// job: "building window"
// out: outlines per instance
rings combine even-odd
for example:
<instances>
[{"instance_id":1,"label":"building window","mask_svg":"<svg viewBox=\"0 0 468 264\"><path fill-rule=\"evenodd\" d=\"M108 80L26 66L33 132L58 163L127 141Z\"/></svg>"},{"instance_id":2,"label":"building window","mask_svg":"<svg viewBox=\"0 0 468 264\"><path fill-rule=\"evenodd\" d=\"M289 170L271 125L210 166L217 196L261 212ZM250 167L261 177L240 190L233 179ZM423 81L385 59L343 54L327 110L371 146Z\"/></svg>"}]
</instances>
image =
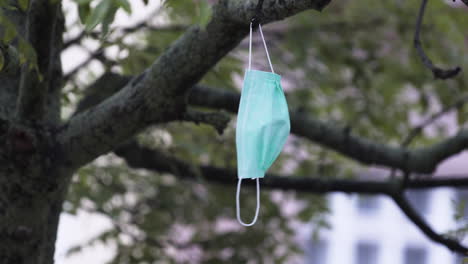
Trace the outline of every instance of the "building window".
<instances>
[{"instance_id":1,"label":"building window","mask_svg":"<svg viewBox=\"0 0 468 264\"><path fill-rule=\"evenodd\" d=\"M463 214L464 212L464 216L468 217L468 189L464 188L457 190L457 202L459 203L463 203L464 207L463 210L464 208Z\"/></svg>"},{"instance_id":2,"label":"building window","mask_svg":"<svg viewBox=\"0 0 468 264\"><path fill-rule=\"evenodd\" d=\"M376 244L368 242L359 242L357 245L355 264L374 264L378 263L378 247Z\"/></svg>"},{"instance_id":3,"label":"building window","mask_svg":"<svg viewBox=\"0 0 468 264\"><path fill-rule=\"evenodd\" d=\"M327 250L328 250L326 241L322 240L312 240L308 245L307 249L306 250L306 256L307 260L306 263L313 264L326 264L327 259Z\"/></svg>"},{"instance_id":4,"label":"building window","mask_svg":"<svg viewBox=\"0 0 468 264\"><path fill-rule=\"evenodd\" d=\"M379 200L377 196L367 195L359 195L358 198L357 205L360 212L367 213L371 213L376 212L379 206Z\"/></svg>"},{"instance_id":5,"label":"building window","mask_svg":"<svg viewBox=\"0 0 468 264\"><path fill-rule=\"evenodd\" d=\"M423 190L410 190L405 193L406 198L407 198L412 206L421 214L425 214L429 213L430 208L429 207L429 201L430 195L429 191Z\"/></svg>"},{"instance_id":6,"label":"building window","mask_svg":"<svg viewBox=\"0 0 468 264\"><path fill-rule=\"evenodd\" d=\"M424 248L416 247L406 247L404 251L404 264L426 264L427 262L427 252Z\"/></svg>"}]
</instances>

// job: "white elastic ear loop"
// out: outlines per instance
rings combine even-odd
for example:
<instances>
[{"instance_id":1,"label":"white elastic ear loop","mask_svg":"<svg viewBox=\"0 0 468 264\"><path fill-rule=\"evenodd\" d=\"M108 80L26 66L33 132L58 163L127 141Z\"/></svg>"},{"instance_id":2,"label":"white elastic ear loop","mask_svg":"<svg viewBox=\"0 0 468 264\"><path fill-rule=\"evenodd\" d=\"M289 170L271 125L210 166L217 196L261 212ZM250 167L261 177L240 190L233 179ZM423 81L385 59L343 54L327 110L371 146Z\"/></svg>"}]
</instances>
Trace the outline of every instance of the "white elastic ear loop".
<instances>
[{"instance_id":1,"label":"white elastic ear loop","mask_svg":"<svg viewBox=\"0 0 468 264\"><path fill-rule=\"evenodd\" d=\"M245 223L241 220L240 211L240 194L242 178L239 178L237 187L236 198L236 213L237 219L240 224L244 226L250 226L254 225L257 220L260 206L260 195L259 178L256 179L256 193L257 204L254 218L251 223Z\"/></svg>"},{"instance_id":2,"label":"white elastic ear loop","mask_svg":"<svg viewBox=\"0 0 468 264\"><path fill-rule=\"evenodd\" d=\"M272 73L275 73L271 62L267 47L264 37L262 30L261 24L259 24L259 29L261 36L263 42L267 57Z\"/></svg>"},{"instance_id":3,"label":"white elastic ear loop","mask_svg":"<svg viewBox=\"0 0 468 264\"><path fill-rule=\"evenodd\" d=\"M252 23L250 23L250 28L249 43L249 51L248 64L249 62L248 66L248 70L251 70L251 58L252 42Z\"/></svg>"}]
</instances>

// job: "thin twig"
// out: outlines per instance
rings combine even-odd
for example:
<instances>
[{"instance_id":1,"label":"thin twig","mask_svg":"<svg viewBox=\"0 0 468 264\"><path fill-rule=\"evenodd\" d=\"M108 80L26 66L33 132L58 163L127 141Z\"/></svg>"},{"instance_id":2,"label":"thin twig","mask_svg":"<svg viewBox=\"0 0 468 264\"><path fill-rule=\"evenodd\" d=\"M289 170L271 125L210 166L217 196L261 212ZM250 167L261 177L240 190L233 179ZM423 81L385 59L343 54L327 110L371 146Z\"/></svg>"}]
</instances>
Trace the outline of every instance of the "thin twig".
<instances>
[{"instance_id":1,"label":"thin twig","mask_svg":"<svg viewBox=\"0 0 468 264\"><path fill-rule=\"evenodd\" d=\"M466 103L468 102L468 95L464 95L456 100L455 102L451 104L446 106L438 112L433 114L427 118L422 122L411 130L408 135L404 138L401 144L401 147L407 147L414 139L417 136L429 125L449 112L454 109L458 109ZM396 169L392 169L388 177L393 179L396 175ZM410 173L405 173L404 176L409 178L411 176ZM405 179L405 182L408 182L408 179Z\"/></svg>"},{"instance_id":2,"label":"thin twig","mask_svg":"<svg viewBox=\"0 0 468 264\"><path fill-rule=\"evenodd\" d=\"M468 95L463 95L465 96L460 97L451 104L446 106L438 112L435 113L430 116L421 123L412 129L406 138L402 141L402 146L408 146L414 138L422 132L424 128L431 124L446 114L454 109L457 109L461 107L465 104L468 103Z\"/></svg>"},{"instance_id":3,"label":"thin twig","mask_svg":"<svg viewBox=\"0 0 468 264\"><path fill-rule=\"evenodd\" d=\"M422 0L417 19L416 27L414 37L414 47L416 48L417 52L423 63L426 67L432 71L433 75L436 79L447 79L455 77L461 70L460 66L450 69L442 69L435 66L426 54L421 44L420 37L420 32L427 2L429 0Z\"/></svg>"},{"instance_id":4,"label":"thin twig","mask_svg":"<svg viewBox=\"0 0 468 264\"><path fill-rule=\"evenodd\" d=\"M468 256L468 248L464 246L458 241L449 237L436 233L432 228L411 205L407 199L401 193L397 193L399 194L392 195L393 200L402 211L408 218L412 222L429 238L435 242L444 245L452 251L457 252L463 255Z\"/></svg>"}]
</instances>

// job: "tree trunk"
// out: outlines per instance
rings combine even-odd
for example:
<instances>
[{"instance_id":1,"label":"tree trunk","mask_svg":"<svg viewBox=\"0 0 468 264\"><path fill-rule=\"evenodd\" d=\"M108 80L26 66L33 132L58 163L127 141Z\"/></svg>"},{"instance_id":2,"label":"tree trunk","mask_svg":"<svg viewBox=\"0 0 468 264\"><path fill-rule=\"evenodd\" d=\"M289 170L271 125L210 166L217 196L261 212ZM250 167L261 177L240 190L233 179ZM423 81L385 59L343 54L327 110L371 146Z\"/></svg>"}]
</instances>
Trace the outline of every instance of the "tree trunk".
<instances>
[{"instance_id":1,"label":"tree trunk","mask_svg":"<svg viewBox=\"0 0 468 264\"><path fill-rule=\"evenodd\" d=\"M60 2L45 0L30 0L28 10L2 8L2 12L15 25L18 38L8 43L0 43L0 50L5 60L4 68L0 72L0 247L0 264L48 264L53 263L56 236L59 218L68 185L73 171L65 166L60 146L55 141L55 131L60 122L60 91L62 87L62 76L60 56L64 23ZM36 51L38 72L28 69L28 63L20 65L18 43L19 38L26 39ZM9 5L18 6L17 1L8 1Z\"/></svg>"},{"instance_id":2,"label":"tree trunk","mask_svg":"<svg viewBox=\"0 0 468 264\"><path fill-rule=\"evenodd\" d=\"M8 140L6 153L4 152L0 161L0 262L10 264L44 264L53 263L56 235L61 207L64 200L69 179L72 173L64 169L60 164L64 164L59 160L59 152L51 140L51 136L46 137L43 133L32 133L28 131L10 127L5 133Z\"/></svg>"}]
</instances>

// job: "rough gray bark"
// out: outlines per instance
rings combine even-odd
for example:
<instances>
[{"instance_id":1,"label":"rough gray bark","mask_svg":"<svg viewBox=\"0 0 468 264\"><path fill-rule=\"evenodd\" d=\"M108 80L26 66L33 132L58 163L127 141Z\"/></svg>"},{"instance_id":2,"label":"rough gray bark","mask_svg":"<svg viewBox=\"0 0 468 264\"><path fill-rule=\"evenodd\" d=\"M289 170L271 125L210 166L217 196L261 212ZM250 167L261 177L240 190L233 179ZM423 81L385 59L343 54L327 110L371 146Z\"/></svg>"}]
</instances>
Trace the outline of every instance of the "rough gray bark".
<instances>
[{"instance_id":1,"label":"rough gray bark","mask_svg":"<svg viewBox=\"0 0 468 264\"><path fill-rule=\"evenodd\" d=\"M0 262L10 264L44 264L53 263L56 236L59 217L72 171L65 167L61 159L61 148L55 141L55 127L59 125L60 109L61 70L60 53L63 29L63 18L60 2L51 3L47 0L30 0L30 7L26 13L18 9L4 12L17 27L19 35L29 40L37 53L39 73L43 76L43 80L39 81L37 72L28 71L26 66L19 67L16 42L12 42L10 46L1 46L6 60L6 66L0 73L0 82L2 86L0 93L0 225Z\"/></svg>"},{"instance_id":2,"label":"rough gray bark","mask_svg":"<svg viewBox=\"0 0 468 264\"><path fill-rule=\"evenodd\" d=\"M1 134L3 148L0 157L0 240L0 258L3 263L52 263L59 217L62 203L66 194L67 186L72 172L62 165L60 148L54 141L53 131L43 127L34 129L14 123L5 121L2 125Z\"/></svg>"}]
</instances>

